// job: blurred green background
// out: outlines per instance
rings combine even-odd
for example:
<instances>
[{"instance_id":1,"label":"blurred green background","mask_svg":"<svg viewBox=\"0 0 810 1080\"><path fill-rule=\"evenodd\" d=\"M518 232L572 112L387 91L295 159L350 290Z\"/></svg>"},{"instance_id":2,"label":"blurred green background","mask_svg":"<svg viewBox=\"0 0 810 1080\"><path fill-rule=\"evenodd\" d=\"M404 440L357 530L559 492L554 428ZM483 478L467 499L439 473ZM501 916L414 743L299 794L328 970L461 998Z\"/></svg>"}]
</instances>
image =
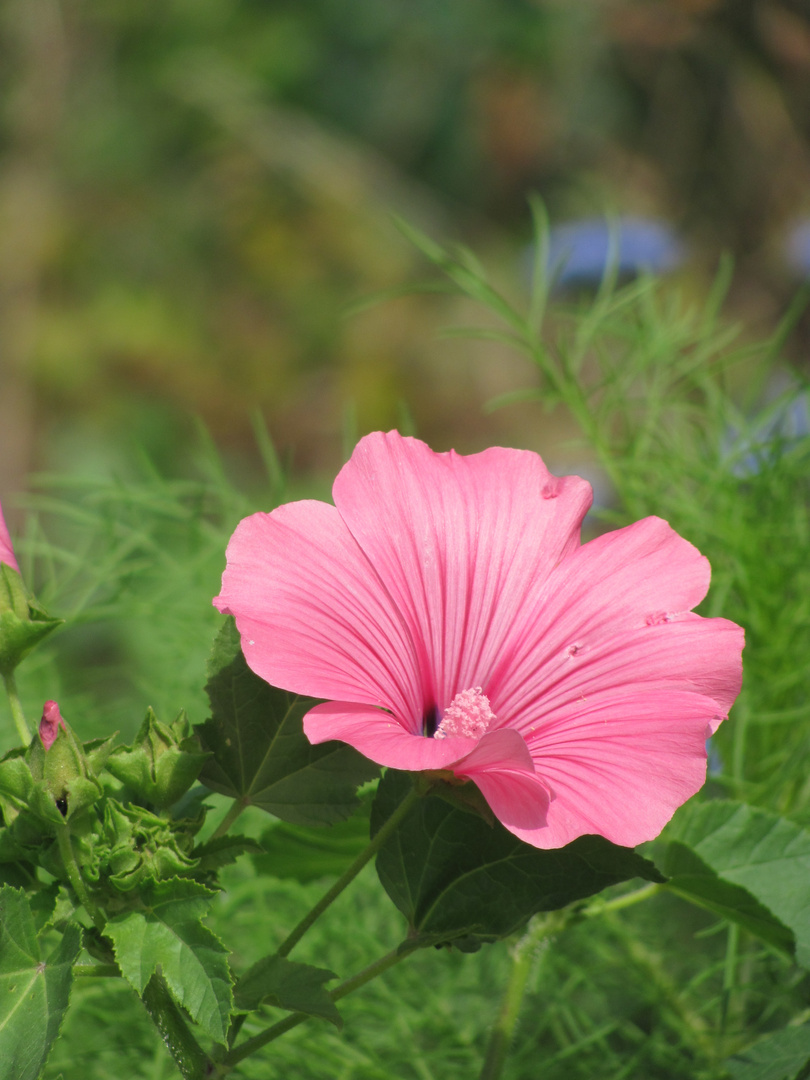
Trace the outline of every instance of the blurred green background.
<instances>
[{"instance_id":1,"label":"blurred green background","mask_svg":"<svg viewBox=\"0 0 810 1080\"><path fill-rule=\"evenodd\" d=\"M758 332L779 318L799 282L785 255L785 237L810 208L810 15L801 0L258 0L4 0L0 32L0 493L24 490L30 469L125 475L139 450L172 476L188 472L198 417L223 451L230 472L248 487L262 475L249 413L260 409L280 455L300 475L333 475L353 434L396 425L413 428L437 449L474 450L498 441L551 453L569 428L559 412L542 425L521 405L484 417L482 403L527 381L522 361L493 346L437 340L437 329L466 318L457 301L419 295L346 316L347 304L421 276L423 264L391 221L396 213L435 236L466 241L518 292L530 228L527 193L539 192L554 222L611 211L660 218L678 230L687 245L684 288L700 295L725 250L738 266L728 307ZM806 335L800 325L793 349L798 357Z\"/></svg>"}]
</instances>

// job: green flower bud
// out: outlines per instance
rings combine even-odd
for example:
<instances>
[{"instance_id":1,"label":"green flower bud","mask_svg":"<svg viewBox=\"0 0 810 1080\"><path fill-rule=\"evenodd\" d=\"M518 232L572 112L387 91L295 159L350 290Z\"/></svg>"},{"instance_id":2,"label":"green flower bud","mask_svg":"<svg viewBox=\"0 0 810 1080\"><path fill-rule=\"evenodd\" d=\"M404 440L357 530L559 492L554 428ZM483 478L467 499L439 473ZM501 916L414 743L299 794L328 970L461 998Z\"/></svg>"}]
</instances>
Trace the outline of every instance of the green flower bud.
<instances>
[{"instance_id":1,"label":"green flower bud","mask_svg":"<svg viewBox=\"0 0 810 1080\"><path fill-rule=\"evenodd\" d=\"M172 806L193 784L210 754L201 752L198 739L193 733L184 712L169 726L159 721L150 707L132 746L117 749L107 761L107 771L128 787L142 800L162 809Z\"/></svg>"}]
</instances>

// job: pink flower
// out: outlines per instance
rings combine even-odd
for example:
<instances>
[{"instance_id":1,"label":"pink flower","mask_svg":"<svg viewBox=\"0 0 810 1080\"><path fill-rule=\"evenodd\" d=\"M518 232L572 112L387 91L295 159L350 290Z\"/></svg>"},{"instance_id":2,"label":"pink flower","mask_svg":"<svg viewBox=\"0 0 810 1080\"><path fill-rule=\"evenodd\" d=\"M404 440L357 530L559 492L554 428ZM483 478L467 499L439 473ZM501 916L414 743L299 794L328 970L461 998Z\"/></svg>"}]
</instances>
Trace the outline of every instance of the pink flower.
<instances>
[{"instance_id":1,"label":"pink flower","mask_svg":"<svg viewBox=\"0 0 810 1080\"><path fill-rule=\"evenodd\" d=\"M49 750L56 739L60 727L65 727L57 702L50 700L45 703L39 727L39 735L45 750Z\"/></svg>"},{"instance_id":2,"label":"pink flower","mask_svg":"<svg viewBox=\"0 0 810 1080\"><path fill-rule=\"evenodd\" d=\"M10 536L3 517L2 507L0 504L0 563L4 563L10 566L14 570L19 572L19 568L15 558Z\"/></svg>"},{"instance_id":3,"label":"pink flower","mask_svg":"<svg viewBox=\"0 0 810 1080\"><path fill-rule=\"evenodd\" d=\"M333 484L335 506L306 499L242 520L229 543L218 609L235 616L247 662L260 677L289 691L329 699L308 712L303 725L311 743L340 739L381 765L403 770L430 770L477 784L495 815L513 833L538 848L557 848L589 832L630 847L656 836L677 807L700 788L706 776L705 739L725 717L740 688L743 632L736 624L691 613L709 589L709 561L655 516L581 544L579 527L591 501L591 487L579 477L553 477L536 453L496 447L472 456L433 452L423 443L392 432L363 438Z\"/></svg>"}]
</instances>

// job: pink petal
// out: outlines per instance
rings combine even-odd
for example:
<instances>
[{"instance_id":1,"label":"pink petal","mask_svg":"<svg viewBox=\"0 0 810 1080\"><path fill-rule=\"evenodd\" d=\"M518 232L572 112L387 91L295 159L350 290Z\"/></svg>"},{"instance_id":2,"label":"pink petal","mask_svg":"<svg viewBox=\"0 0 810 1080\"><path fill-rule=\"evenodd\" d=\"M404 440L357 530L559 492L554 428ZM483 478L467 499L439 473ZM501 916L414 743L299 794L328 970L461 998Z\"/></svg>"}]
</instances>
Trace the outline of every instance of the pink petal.
<instances>
[{"instance_id":1,"label":"pink petal","mask_svg":"<svg viewBox=\"0 0 810 1080\"><path fill-rule=\"evenodd\" d=\"M547 784L537 773L524 739L516 732L506 729L486 733L475 749L450 767L457 776L467 778L475 782L496 817L509 829L538 830L546 825L547 814L552 795Z\"/></svg>"},{"instance_id":2,"label":"pink petal","mask_svg":"<svg viewBox=\"0 0 810 1080\"><path fill-rule=\"evenodd\" d=\"M304 731L311 743L319 743L335 739L348 743L365 756L381 765L407 771L437 770L445 769L475 748L476 740L460 737L436 739L410 733L393 716L378 709L346 702L334 701L315 706L304 718ZM525 748L525 741L517 735ZM530 765L532 760L525 751Z\"/></svg>"},{"instance_id":3,"label":"pink petal","mask_svg":"<svg viewBox=\"0 0 810 1080\"><path fill-rule=\"evenodd\" d=\"M491 673L502 661L505 642L512 639L515 616L523 607L527 591L536 595L558 561L578 547L580 523L591 502L590 486L578 477L553 478L537 455L526 451L494 448L472 456L433 453L424 443L391 432L371 434L362 440L334 483L333 496L342 518L376 570L420 650L420 666L431 697L441 713L460 690L489 683Z\"/></svg>"},{"instance_id":4,"label":"pink petal","mask_svg":"<svg viewBox=\"0 0 810 1080\"><path fill-rule=\"evenodd\" d=\"M19 567L15 558L10 536L3 517L2 507L0 504L0 563L4 563L11 567L15 571L19 572Z\"/></svg>"},{"instance_id":5,"label":"pink petal","mask_svg":"<svg viewBox=\"0 0 810 1080\"><path fill-rule=\"evenodd\" d=\"M526 594L500 665L485 690L499 719L517 725L531 718L531 710L564 680L578 692L582 661L590 653L610 653L621 641L632 637L642 656L645 633L653 653L661 639L706 595L711 571L706 559L659 518L649 518L595 539L564 558L545 582ZM722 647L711 650L711 657L701 655L711 638L717 645L719 626L711 627L712 620L702 620L691 627L692 642L687 663L677 666L681 673L695 663L697 684L710 677L714 692L730 702L738 690L741 667L738 644L724 637ZM625 678L643 680L645 672L625 670ZM599 676L611 679L609 659L602 664ZM660 676L666 678L666 668L660 668ZM617 667L625 661L617 654ZM709 668L719 663L712 676Z\"/></svg>"},{"instance_id":6,"label":"pink petal","mask_svg":"<svg viewBox=\"0 0 810 1080\"><path fill-rule=\"evenodd\" d=\"M39 726L39 735L45 750L49 750L56 739L60 727L65 727L57 701L49 700L44 704L42 717Z\"/></svg>"},{"instance_id":7,"label":"pink petal","mask_svg":"<svg viewBox=\"0 0 810 1080\"><path fill-rule=\"evenodd\" d=\"M213 602L221 612L234 614L246 660L253 671L270 683L296 693L386 707L415 732L421 729L423 701L414 646L383 586L332 505L314 501L304 501L281 506L269 514L256 514L240 522L228 546L221 593Z\"/></svg>"},{"instance_id":8,"label":"pink petal","mask_svg":"<svg viewBox=\"0 0 810 1080\"><path fill-rule=\"evenodd\" d=\"M563 846L582 834L599 833L618 845L631 846L656 837L677 808L703 786L706 769L705 741L710 729L707 719L711 706L701 694L657 690L644 693L620 692L600 695L560 711L527 738L538 775L548 783L555 797L549 808L547 828L534 831L511 828L514 833L535 846L549 848Z\"/></svg>"}]
</instances>

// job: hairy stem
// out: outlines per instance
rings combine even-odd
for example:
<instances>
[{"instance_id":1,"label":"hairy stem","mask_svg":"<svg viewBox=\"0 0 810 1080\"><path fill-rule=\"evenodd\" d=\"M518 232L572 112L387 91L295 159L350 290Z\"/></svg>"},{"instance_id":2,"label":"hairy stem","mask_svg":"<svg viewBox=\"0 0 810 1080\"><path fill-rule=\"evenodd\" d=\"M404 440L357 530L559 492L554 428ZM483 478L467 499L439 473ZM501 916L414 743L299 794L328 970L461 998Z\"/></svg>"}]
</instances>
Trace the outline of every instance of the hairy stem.
<instances>
[{"instance_id":1,"label":"hairy stem","mask_svg":"<svg viewBox=\"0 0 810 1080\"><path fill-rule=\"evenodd\" d=\"M26 721L17 690L14 673L10 671L3 675L4 684L10 704L12 715L19 738L22 744L26 746L31 742L31 732Z\"/></svg>"},{"instance_id":2,"label":"hairy stem","mask_svg":"<svg viewBox=\"0 0 810 1080\"><path fill-rule=\"evenodd\" d=\"M277 950L277 956L286 957L301 938L337 897L351 882L382 846L405 817L420 796L418 790L414 787L372 839L369 844L357 857L320 900L295 927Z\"/></svg>"},{"instance_id":3,"label":"hairy stem","mask_svg":"<svg viewBox=\"0 0 810 1080\"><path fill-rule=\"evenodd\" d=\"M179 1008L172 998L162 977L154 974L143 990L142 999L145 1007L182 1075L185 1080L202 1080L215 1074L216 1067L197 1042L183 1017Z\"/></svg>"},{"instance_id":4,"label":"hairy stem","mask_svg":"<svg viewBox=\"0 0 810 1080\"><path fill-rule=\"evenodd\" d=\"M57 840L60 854L71 885L79 900L92 919L94 924L99 932L103 932L105 924L104 917L90 898L74 853L69 824L65 823L57 827Z\"/></svg>"}]
</instances>

